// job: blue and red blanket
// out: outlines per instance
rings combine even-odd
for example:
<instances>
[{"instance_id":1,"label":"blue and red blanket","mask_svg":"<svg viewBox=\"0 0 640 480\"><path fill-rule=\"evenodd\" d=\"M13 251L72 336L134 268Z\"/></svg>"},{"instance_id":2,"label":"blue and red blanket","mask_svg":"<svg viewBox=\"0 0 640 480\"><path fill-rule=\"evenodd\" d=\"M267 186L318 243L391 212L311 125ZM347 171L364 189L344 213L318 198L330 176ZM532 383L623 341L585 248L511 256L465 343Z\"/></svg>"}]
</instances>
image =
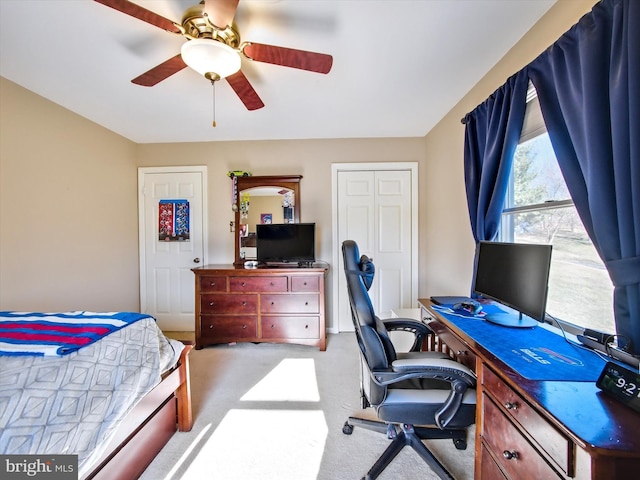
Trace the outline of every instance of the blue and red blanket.
<instances>
[{"instance_id":1,"label":"blue and red blanket","mask_svg":"<svg viewBox=\"0 0 640 480\"><path fill-rule=\"evenodd\" d=\"M65 355L91 344L111 333L145 318L153 318L148 315L132 312L108 312L102 313L82 311L59 313L18 312L13 311L0 311L0 355L33 355L44 356Z\"/></svg>"}]
</instances>

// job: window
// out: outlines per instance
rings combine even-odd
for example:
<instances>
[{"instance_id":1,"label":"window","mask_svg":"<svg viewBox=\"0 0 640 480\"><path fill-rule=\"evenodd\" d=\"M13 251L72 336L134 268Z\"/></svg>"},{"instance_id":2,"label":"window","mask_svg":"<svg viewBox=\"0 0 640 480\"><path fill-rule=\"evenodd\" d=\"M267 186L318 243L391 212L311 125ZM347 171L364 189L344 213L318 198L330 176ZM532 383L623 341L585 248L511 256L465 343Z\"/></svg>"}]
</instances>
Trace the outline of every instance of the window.
<instances>
[{"instance_id":1,"label":"window","mask_svg":"<svg viewBox=\"0 0 640 480\"><path fill-rule=\"evenodd\" d=\"M586 232L568 192L542 119L535 91L531 87L520 144L515 154L510 183L501 222L500 241L527 243L551 243L553 247L547 306L547 313L562 322L569 332L579 333L583 326L615 334L613 311L613 286L605 268Z\"/></svg>"}]
</instances>

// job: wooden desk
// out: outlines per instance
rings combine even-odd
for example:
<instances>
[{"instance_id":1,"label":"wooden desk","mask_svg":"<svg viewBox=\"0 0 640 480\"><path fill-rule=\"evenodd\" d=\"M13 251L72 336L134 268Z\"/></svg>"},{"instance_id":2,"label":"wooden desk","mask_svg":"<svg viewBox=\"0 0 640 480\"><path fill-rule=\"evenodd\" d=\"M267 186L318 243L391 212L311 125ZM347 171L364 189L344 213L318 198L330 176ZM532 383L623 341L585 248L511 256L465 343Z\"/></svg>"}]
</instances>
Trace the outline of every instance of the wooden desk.
<instances>
[{"instance_id":1,"label":"wooden desk","mask_svg":"<svg viewBox=\"0 0 640 480\"><path fill-rule=\"evenodd\" d=\"M328 265L318 263L311 267L263 267L252 269L230 265L207 265L191 269L195 275L195 332L196 350L208 345L233 342L258 342L291 343L316 346L322 351L326 349L325 304L325 275Z\"/></svg>"},{"instance_id":2,"label":"wooden desk","mask_svg":"<svg viewBox=\"0 0 640 480\"><path fill-rule=\"evenodd\" d=\"M594 382L560 381L532 381L523 377L432 308L431 300L419 299L422 320L427 323L443 342L447 344L451 355L474 369L478 377L475 455L475 479L595 479L602 480L638 478L640 474L640 414L610 398L599 391Z\"/></svg>"}]
</instances>

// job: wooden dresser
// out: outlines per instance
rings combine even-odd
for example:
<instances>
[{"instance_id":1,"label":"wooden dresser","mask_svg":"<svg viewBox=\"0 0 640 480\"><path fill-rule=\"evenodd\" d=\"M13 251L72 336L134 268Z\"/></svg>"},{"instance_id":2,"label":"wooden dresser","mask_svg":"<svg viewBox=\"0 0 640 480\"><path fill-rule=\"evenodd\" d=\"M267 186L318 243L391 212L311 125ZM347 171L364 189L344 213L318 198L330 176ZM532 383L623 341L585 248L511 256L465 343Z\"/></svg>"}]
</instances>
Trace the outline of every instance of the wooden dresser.
<instances>
[{"instance_id":1,"label":"wooden dresser","mask_svg":"<svg viewBox=\"0 0 640 480\"><path fill-rule=\"evenodd\" d=\"M548 381L530 380L525 378L434 309L428 299L420 299L422 320L429 325L440 339L431 343L440 348L443 341L449 347L440 349L474 369L477 375L477 405L474 479L478 480L523 479L607 480L636 478L640 469L640 414L601 393L592 381Z\"/></svg>"},{"instance_id":2,"label":"wooden dresser","mask_svg":"<svg viewBox=\"0 0 640 480\"><path fill-rule=\"evenodd\" d=\"M231 265L208 265L192 269L195 275L195 348L200 349L208 345L235 342L259 342L292 343L315 346L324 351L326 347L325 316L325 274L329 266L317 263L310 267L263 267L248 269Z\"/></svg>"}]
</instances>

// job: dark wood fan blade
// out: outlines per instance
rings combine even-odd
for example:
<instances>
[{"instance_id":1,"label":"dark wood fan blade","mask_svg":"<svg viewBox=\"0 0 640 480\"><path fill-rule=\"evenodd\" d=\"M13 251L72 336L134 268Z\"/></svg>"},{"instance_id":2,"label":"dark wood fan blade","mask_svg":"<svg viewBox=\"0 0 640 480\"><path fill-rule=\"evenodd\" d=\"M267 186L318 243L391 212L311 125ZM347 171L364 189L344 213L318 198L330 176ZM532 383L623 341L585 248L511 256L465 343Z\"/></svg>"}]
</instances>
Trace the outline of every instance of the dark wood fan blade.
<instances>
[{"instance_id":1,"label":"dark wood fan blade","mask_svg":"<svg viewBox=\"0 0 640 480\"><path fill-rule=\"evenodd\" d=\"M99 3L129 15L150 24L174 33L180 33L180 30L176 27L172 21L161 16L136 4L126 0L93 0Z\"/></svg>"},{"instance_id":2,"label":"dark wood fan blade","mask_svg":"<svg viewBox=\"0 0 640 480\"><path fill-rule=\"evenodd\" d=\"M324 54L257 43L246 43L241 51L249 58L256 61L268 63L320 73L326 74L331 70L333 59L331 55Z\"/></svg>"},{"instance_id":3,"label":"dark wood fan blade","mask_svg":"<svg viewBox=\"0 0 640 480\"><path fill-rule=\"evenodd\" d=\"M148 87L153 86L169 77L187 67L180 54L178 54L153 68L132 80L132 83Z\"/></svg>"},{"instance_id":4,"label":"dark wood fan blade","mask_svg":"<svg viewBox=\"0 0 640 480\"><path fill-rule=\"evenodd\" d=\"M204 12L209 17L209 21L215 26L223 30L232 24L239 1L240 0L205 0L204 5Z\"/></svg>"},{"instance_id":5,"label":"dark wood fan blade","mask_svg":"<svg viewBox=\"0 0 640 480\"><path fill-rule=\"evenodd\" d=\"M226 78L226 80L244 104L248 110L255 110L264 107L264 104L255 91L242 71L239 71L234 74Z\"/></svg>"}]
</instances>

